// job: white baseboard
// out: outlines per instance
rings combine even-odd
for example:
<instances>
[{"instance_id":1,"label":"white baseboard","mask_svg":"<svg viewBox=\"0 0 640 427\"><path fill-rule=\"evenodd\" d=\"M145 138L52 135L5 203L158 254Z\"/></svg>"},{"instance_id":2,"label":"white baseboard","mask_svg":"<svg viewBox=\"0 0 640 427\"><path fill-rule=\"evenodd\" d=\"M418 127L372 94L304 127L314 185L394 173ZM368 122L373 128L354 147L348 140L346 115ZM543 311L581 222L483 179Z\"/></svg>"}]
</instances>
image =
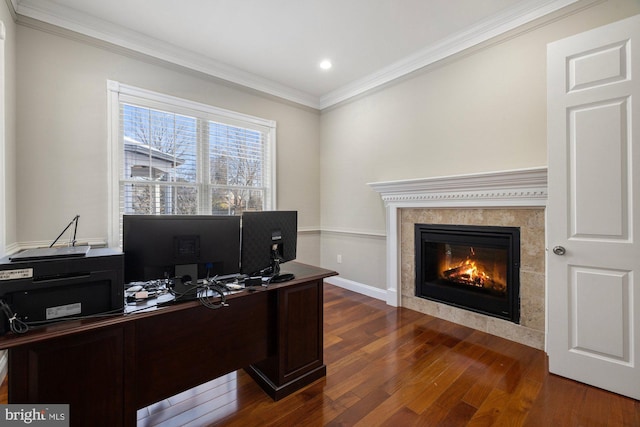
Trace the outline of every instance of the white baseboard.
<instances>
[{"instance_id":1,"label":"white baseboard","mask_svg":"<svg viewBox=\"0 0 640 427\"><path fill-rule=\"evenodd\" d=\"M337 286L354 292L374 298L379 300L386 301L387 297L386 291L375 287L339 277L333 277L325 278L324 281L329 284Z\"/></svg>"}]
</instances>

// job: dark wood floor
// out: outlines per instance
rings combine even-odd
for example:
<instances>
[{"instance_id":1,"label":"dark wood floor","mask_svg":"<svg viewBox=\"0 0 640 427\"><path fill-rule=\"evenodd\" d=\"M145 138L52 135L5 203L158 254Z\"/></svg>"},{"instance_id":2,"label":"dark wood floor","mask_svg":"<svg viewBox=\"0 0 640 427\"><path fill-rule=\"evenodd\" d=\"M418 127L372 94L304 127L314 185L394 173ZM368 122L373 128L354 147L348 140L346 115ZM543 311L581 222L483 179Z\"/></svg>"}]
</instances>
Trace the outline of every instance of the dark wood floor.
<instances>
[{"instance_id":1,"label":"dark wood floor","mask_svg":"<svg viewBox=\"0 0 640 427\"><path fill-rule=\"evenodd\" d=\"M522 345L406 309L389 307L383 302L328 285L325 289L324 356L328 372L327 377L284 399L274 403L243 371L235 372L139 411L137 424L142 427L161 426L395 426L640 426L640 402L550 374L545 353Z\"/></svg>"}]
</instances>

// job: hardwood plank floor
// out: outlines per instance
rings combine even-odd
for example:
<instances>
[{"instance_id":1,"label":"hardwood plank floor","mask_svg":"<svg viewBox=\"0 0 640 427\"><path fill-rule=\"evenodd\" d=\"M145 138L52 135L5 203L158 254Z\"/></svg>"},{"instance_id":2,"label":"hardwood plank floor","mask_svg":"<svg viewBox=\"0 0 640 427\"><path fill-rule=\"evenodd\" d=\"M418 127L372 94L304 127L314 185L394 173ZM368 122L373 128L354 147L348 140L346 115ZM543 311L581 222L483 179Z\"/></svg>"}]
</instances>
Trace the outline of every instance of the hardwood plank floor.
<instances>
[{"instance_id":1,"label":"hardwood plank floor","mask_svg":"<svg viewBox=\"0 0 640 427\"><path fill-rule=\"evenodd\" d=\"M549 374L546 354L541 351L407 309L389 307L383 302L326 284L324 296L324 357L328 372L327 377L284 399L274 403L243 371L238 371L150 408L139 411L139 426L366 426L640 426L640 402Z\"/></svg>"},{"instance_id":2,"label":"hardwood plank floor","mask_svg":"<svg viewBox=\"0 0 640 427\"><path fill-rule=\"evenodd\" d=\"M212 426L388 426L392 427L409 426L640 426L640 402L560 377L548 373L546 353L538 350L407 309L390 307L383 302L326 284L324 295L324 357L328 372L327 377L277 402L273 402L244 371L237 371L138 411L139 427Z\"/></svg>"}]
</instances>

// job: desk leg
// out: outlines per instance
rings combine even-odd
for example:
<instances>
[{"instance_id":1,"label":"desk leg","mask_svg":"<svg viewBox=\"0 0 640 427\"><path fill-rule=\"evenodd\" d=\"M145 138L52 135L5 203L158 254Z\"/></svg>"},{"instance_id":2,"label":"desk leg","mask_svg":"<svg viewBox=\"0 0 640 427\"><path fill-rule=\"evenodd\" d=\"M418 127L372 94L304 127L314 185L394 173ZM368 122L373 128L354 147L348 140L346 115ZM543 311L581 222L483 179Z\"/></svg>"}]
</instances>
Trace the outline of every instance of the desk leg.
<instances>
[{"instance_id":1,"label":"desk leg","mask_svg":"<svg viewBox=\"0 0 640 427\"><path fill-rule=\"evenodd\" d=\"M277 289L272 295L272 303L276 308L274 323L277 327L276 341L273 345L277 348L275 354L263 361L248 367L245 371L275 400L284 397L326 375L326 367L323 362L323 297L322 280L315 280Z\"/></svg>"}]
</instances>

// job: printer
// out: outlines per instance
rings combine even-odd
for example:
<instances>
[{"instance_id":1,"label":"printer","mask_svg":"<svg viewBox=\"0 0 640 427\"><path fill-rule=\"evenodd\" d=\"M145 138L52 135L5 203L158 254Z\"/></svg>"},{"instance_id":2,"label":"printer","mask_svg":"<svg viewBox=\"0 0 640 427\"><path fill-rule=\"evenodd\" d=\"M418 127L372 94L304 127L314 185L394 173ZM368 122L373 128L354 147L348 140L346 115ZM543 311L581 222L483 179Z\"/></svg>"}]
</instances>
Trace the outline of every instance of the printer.
<instances>
[{"instance_id":1,"label":"printer","mask_svg":"<svg viewBox=\"0 0 640 427\"><path fill-rule=\"evenodd\" d=\"M106 248L92 248L79 256L75 253L71 256L37 257L16 257L8 256L0 259L0 299L6 303L17 318L29 325L40 325L71 317L76 318L111 312L116 313L122 311L124 306L124 256L122 251ZM0 335L9 331L7 317L3 312L0 316Z\"/></svg>"}]
</instances>

